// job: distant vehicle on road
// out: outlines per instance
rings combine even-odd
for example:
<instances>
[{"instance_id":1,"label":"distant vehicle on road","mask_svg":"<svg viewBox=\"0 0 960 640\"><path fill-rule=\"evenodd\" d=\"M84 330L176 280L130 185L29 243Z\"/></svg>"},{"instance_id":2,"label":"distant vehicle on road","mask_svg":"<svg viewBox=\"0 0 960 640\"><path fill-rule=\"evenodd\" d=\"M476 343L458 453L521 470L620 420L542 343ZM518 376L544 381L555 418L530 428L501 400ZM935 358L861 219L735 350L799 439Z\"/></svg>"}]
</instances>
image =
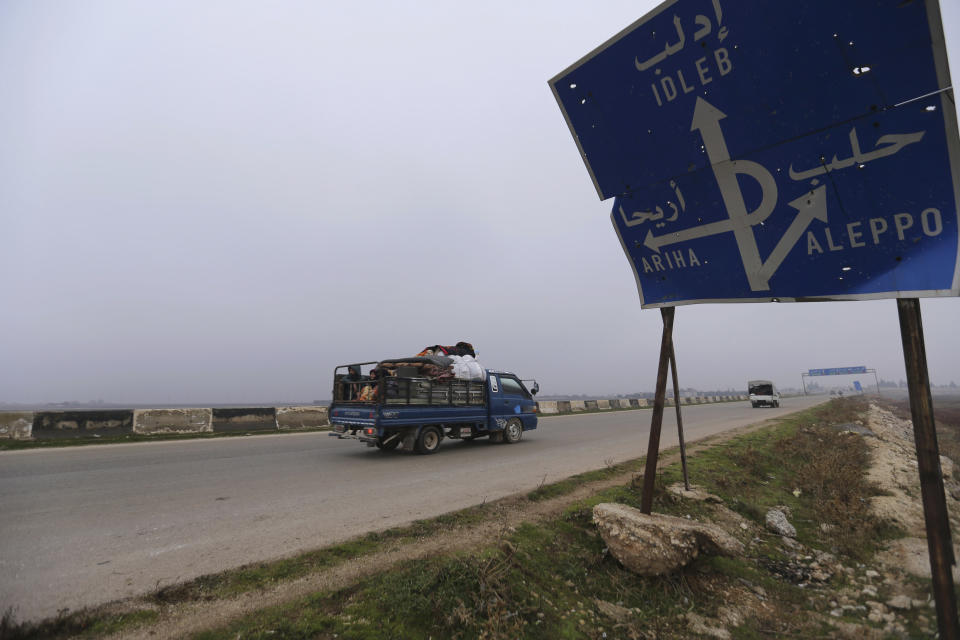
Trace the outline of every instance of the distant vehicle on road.
<instances>
[{"instance_id":1,"label":"distant vehicle on road","mask_svg":"<svg viewBox=\"0 0 960 640\"><path fill-rule=\"evenodd\" d=\"M417 375L411 366L424 357L337 366L334 373L333 401L328 409L332 429L331 436L357 439L369 446L384 450L395 450L400 444L421 454L435 454L444 438L467 440L485 437L496 443L515 443L521 440L523 432L537 428L537 404L533 398L540 386L534 381L529 389L519 377L510 372L485 369L480 380L439 379ZM360 375L362 366L377 365L368 376ZM395 365L395 374L385 375L388 365Z\"/></svg>"},{"instance_id":2,"label":"distant vehicle on road","mask_svg":"<svg viewBox=\"0 0 960 640\"><path fill-rule=\"evenodd\" d=\"M764 406L775 407L780 407L780 394L773 382L768 380L750 380L748 384L749 399L753 408Z\"/></svg>"}]
</instances>

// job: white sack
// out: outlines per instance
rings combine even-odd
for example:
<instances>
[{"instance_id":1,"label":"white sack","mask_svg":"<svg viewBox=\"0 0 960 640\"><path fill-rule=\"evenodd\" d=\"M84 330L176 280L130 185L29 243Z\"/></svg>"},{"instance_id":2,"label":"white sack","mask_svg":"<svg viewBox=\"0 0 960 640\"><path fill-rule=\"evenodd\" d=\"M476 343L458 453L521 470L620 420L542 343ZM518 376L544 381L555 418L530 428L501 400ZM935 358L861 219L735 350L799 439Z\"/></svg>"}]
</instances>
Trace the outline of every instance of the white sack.
<instances>
[{"instance_id":1,"label":"white sack","mask_svg":"<svg viewBox=\"0 0 960 640\"><path fill-rule=\"evenodd\" d=\"M459 379L470 380L477 380L481 381L485 380L485 369L471 356L457 356L453 355L449 356L453 361L452 365L454 376Z\"/></svg>"}]
</instances>

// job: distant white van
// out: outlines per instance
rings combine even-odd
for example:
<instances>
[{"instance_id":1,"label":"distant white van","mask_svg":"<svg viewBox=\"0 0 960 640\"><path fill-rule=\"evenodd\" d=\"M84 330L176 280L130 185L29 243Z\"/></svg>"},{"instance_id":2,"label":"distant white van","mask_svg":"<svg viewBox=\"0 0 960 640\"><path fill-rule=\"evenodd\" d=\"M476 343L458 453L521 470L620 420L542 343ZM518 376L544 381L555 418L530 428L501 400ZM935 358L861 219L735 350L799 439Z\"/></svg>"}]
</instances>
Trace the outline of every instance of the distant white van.
<instances>
[{"instance_id":1,"label":"distant white van","mask_svg":"<svg viewBox=\"0 0 960 640\"><path fill-rule=\"evenodd\" d=\"M764 406L776 407L780 407L780 394L773 382L768 380L750 380L748 384L749 399L753 408Z\"/></svg>"}]
</instances>

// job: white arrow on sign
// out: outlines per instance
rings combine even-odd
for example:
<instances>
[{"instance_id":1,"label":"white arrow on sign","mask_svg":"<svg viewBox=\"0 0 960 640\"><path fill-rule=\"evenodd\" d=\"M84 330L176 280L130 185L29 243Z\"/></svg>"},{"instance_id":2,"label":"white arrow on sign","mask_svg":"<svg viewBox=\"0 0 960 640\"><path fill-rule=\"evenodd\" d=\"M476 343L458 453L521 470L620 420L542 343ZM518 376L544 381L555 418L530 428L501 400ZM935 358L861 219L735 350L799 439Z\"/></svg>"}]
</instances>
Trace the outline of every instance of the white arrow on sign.
<instances>
[{"instance_id":1,"label":"white arrow on sign","mask_svg":"<svg viewBox=\"0 0 960 640\"><path fill-rule=\"evenodd\" d=\"M643 244L654 251L659 252L660 247L681 242L726 232L734 231L734 221L727 219L682 230L677 232L669 233L656 237L649 229ZM772 212L772 208L769 210L759 211L748 214L746 218L751 226L762 223Z\"/></svg>"},{"instance_id":2,"label":"white arrow on sign","mask_svg":"<svg viewBox=\"0 0 960 640\"><path fill-rule=\"evenodd\" d=\"M769 290L769 281L813 219L827 221L825 186L820 186L788 204L799 212L765 262L761 258L752 227L766 220L776 207L778 190L773 175L760 164L747 160L731 160L719 122L728 116L698 96L695 106L691 129L700 133L727 211L729 218L657 237L649 230L643 244L657 253L662 246L733 231L751 290L756 291ZM755 211L748 213L737 178L738 174L748 175L759 183L762 194L761 203Z\"/></svg>"},{"instance_id":3,"label":"white arrow on sign","mask_svg":"<svg viewBox=\"0 0 960 640\"><path fill-rule=\"evenodd\" d=\"M759 276L766 284L779 267L813 220L818 219L824 222L828 221L825 186L821 185L806 195L800 197L788 204L799 212L776 246L760 269Z\"/></svg>"}]
</instances>

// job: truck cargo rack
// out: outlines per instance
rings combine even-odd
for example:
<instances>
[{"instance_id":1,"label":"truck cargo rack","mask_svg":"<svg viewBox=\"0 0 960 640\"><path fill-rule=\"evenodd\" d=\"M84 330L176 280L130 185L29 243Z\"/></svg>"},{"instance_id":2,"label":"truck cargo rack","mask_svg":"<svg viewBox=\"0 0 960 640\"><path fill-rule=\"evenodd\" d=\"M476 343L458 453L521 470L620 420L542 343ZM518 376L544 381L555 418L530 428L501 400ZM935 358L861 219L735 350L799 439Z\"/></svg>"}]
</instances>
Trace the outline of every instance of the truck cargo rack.
<instances>
[{"instance_id":1,"label":"truck cargo rack","mask_svg":"<svg viewBox=\"0 0 960 640\"><path fill-rule=\"evenodd\" d=\"M359 371L361 366L378 363L373 362L338 366L334 373L334 404L352 405L453 406L483 406L487 399L487 386L485 381L456 379L438 380L433 378L397 375L383 376L372 379L366 376L358 376L355 380L340 372L349 368Z\"/></svg>"},{"instance_id":2,"label":"truck cargo rack","mask_svg":"<svg viewBox=\"0 0 960 640\"><path fill-rule=\"evenodd\" d=\"M439 405L458 406L485 405L486 384L482 381L472 381L457 379L439 381L426 378L417 378L389 377L379 381L378 398L383 398L381 403L385 405L420 405L435 406Z\"/></svg>"}]
</instances>

